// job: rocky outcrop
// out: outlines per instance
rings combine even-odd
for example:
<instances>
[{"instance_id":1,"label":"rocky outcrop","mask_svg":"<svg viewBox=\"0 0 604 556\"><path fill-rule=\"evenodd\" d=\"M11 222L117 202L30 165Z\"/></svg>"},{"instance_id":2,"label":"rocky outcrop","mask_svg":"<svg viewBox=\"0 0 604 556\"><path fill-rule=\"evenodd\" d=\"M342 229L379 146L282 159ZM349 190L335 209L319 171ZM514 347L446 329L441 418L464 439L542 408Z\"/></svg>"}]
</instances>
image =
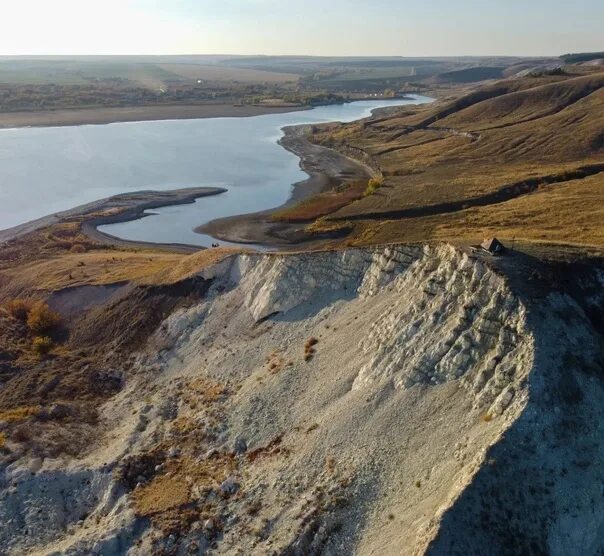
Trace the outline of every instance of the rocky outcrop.
<instances>
[{"instance_id":1,"label":"rocky outcrop","mask_svg":"<svg viewBox=\"0 0 604 556\"><path fill-rule=\"evenodd\" d=\"M555 293L543 300L535 311L529 313L528 325L532 331L534 359L528 379L529 396L527 406L498 442L489 449L486 458L487 462L438 522L432 524L437 533L425 550L430 555L483 554L486 545L492 554L548 554L560 556L570 554L600 554L604 548L604 504L602 489L604 482L603 378L602 338L579 304L568 295ZM592 307L600 294L584 299Z\"/></svg>"},{"instance_id":2,"label":"rocky outcrop","mask_svg":"<svg viewBox=\"0 0 604 556\"><path fill-rule=\"evenodd\" d=\"M0 516L7 525L0 534L0 548L7 553L130 554L208 552L224 554L538 554L597 554L603 545L604 509L600 490L603 474L601 339L596 308L602 307L600 273L581 274L581 301L560 292L542 292L537 302L518 293L504 274L479 257L446 245L370 248L290 255L236 254L188 281L192 303L176 307L152 332L135 355L125 389L106 404L103 421L104 441L80 461L39 461L31 472L23 459L2 470L5 492L0 501Z\"/></svg>"}]
</instances>

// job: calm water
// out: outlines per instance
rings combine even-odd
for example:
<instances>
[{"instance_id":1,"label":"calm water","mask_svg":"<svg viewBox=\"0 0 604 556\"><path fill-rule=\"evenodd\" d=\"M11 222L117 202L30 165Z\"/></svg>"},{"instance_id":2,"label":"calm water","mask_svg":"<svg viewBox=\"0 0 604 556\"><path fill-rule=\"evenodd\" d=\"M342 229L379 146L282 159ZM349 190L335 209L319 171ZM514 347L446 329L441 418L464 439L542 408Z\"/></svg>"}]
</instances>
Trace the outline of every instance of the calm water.
<instances>
[{"instance_id":1,"label":"calm water","mask_svg":"<svg viewBox=\"0 0 604 556\"><path fill-rule=\"evenodd\" d=\"M252 117L122 123L106 125L0 130L0 229L8 228L39 217L118 193L147 189L161 190L197 186L222 186L228 188L228 193L200 199L194 204L155 209L152 215L137 221L102 227L103 231L128 239L159 242L173 242L207 245L212 239L192 231L194 227L216 218L272 208L286 202L292 185L307 176L299 167L299 158L277 145L282 126L330 121L350 121L368 116L372 109L393 105L430 102L430 98L418 96L413 101L391 100L362 101L343 105L319 107L309 111Z\"/></svg>"}]
</instances>

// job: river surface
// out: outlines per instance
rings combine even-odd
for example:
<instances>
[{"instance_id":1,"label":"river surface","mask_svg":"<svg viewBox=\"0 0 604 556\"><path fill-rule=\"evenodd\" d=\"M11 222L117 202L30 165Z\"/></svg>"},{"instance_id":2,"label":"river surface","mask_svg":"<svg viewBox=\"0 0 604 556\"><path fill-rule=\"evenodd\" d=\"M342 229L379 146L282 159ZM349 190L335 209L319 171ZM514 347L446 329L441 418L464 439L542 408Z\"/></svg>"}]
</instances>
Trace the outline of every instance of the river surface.
<instances>
[{"instance_id":1,"label":"river surface","mask_svg":"<svg viewBox=\"0 0 604 556\"><path fill-rule=\"evenodd\" d=\"M49 214L119 193L149 189L162 190L203 186L220 186L228 189L227 193L201 198L192 204L153 209L152 215L139 220L99 227L102 231L121 238L140 241L209 245L214 239L194 232L194 228L213 219L274 208L288 201L292 185L308 177L299 167L299 158L277 144L284 126L332 121L348 122L368 116L373 109L388 106L431 102L429 97L416 96L411 100L375 100L319 107L306 111L248 117L136 122L64 127L0 129L0 229L8 228Z\"/></svg>"}]
</instances>

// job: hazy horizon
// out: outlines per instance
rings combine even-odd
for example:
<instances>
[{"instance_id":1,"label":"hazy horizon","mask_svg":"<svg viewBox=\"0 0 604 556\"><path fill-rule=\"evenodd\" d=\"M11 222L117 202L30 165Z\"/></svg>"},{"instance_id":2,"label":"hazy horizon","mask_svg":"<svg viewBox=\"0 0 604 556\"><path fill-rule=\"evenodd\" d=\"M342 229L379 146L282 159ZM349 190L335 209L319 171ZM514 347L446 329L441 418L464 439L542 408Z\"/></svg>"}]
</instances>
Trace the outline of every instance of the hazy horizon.
<instances>
[{"instance_id":1,"label":"hazy horizon","mask_svg":"<svg viewBox=\"0 0 604 556\"><path fill-rule=\"evenodd\" d=\"M153 55L382 56L426 57L497 56L517 56L540 57L603 49L601 27L604 20L604 4L598 0L580 0L574 3L540 0L531 1L509 0L504 4L494 1L460 0L454 4L445 0L433 0L420 4L408 1L378 0L371 5L357 0L332 0L327 8L318 0L308 0L304 5L288 0L224 0L219 3L189 0L176 0L167 5L159 0L92 0L86 3L73 0L24 0L3 9L3 28L0 37L0 56Z\"/></svg>"}]
</instances>

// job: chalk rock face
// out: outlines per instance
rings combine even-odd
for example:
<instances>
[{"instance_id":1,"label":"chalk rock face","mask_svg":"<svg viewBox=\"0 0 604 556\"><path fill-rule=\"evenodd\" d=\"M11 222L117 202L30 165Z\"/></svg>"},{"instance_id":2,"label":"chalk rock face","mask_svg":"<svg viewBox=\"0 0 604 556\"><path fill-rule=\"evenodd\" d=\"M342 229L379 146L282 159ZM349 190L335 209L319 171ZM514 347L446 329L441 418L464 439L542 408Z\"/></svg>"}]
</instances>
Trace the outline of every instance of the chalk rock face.
<instances>
[{"instance_id":1,"label":"chalk rock face","mask_svg":"<svg viewBox=\"0 0 604 556\"><path fill-rule=\"evenodd\" d=\"M252 267L244 275L241 286L247 291L246 303L256 322L276 312L284 313L299 305L319 296L351 288L351 292L360 282L367 264L360 251L344 251L336 255L329 253L322 253L315 255L301 255L295 258L273 257L264 257L260 259L253 257L243 261L243 265Z\"/></svg>"},{"instance_id":2,"label":"chalk rock face","mask_svg":"<svg viewBox=\"0 0 604 556\"><path fill-rule=\"evenodd\" d=\"M466 381L477 394L479 403L492 402L514 378L516 367L529 363L530 334L526 334L523 307L506 286L505 281L479 262L469 260L467 256L449 247L443 247L427 251L404 272L398 274L391 286L397 293L396 300L369 328L363 348L370 360L360 370L353 387L360 388L365 384L386 379L391 380L396 388L408 388L416 384L436 385L462 377L471 371ZM502 408L512 400L509 389L499 402L498 408Z\"/></svg>"},{"instance_id":3,"label":"chalk rock face","mask_svg":"<svg viewBox=\"0 0 604 556\"><path fill-rule=\"evenodd\" d=\"M434 246L393 246L295 254L236 254L199 271L204 293L185 300L158 324L129 363L122 390L105 401L88 451L77 458L45 461L35 454L11 455L11 463L0 467L0 554L206 554L432 554L599 554L604 546L604 506L600 490L604 480L604 391L601 325L604 273L586 264L571 293L538 286L508 281L505 274L519 261L512 256L492 262L446 245ZM65 414L58 404L54 410L58 427Z\"/></svg>"},{"instance_id":4,"label":"chalk rock face","mask_svg":"<svg viewBox=\"0 0 604 556\"><path fill-rule=\"evenodd\" d=\"M236 281L245 294L245 303L256 322L276 313L286 313L303 304L326 304L328 300L352 298L369 299L387 289L395 292L394 301L375 321L362 323L367 332L362 349L369 360L361 367L352 389L361 388L365 384L388 380L397 388L408 388L416 384L436 385L468 375L464 383L476 393L476 406L491 404L515 379L516 369L530 363L530 335L525 333L524 308L509 290L504 279L479 262L449 246L427 247L410 247L359 249L298 255L292 257L244 255L237 262ZM510 403L513 390L509 388L494 408L499 413Z\"/></svg>"},{"instance_id":5,"label":"chalk rock face","mask_svg":"<svg viewBox=\"0 0 604 556\"><path fill-rule=\"evenodd\" d=\"M34 540L39 543L51 541L57 533L89 513L92 509L110 507L115 503L112 490L110 489L111 477L109 473L86 469L65 472L56 470L37 473L29 472L21 476L15 476L11 486L3 484L4 492L0 506L0 519L2 523L0 530L0 546L4 547L17 546L21 543L30 543Z\"/></svg>"},{"instance_id":6,"label":"chalk rock face","mask_svg":"<svg viewBox=\"0 0 604 556\"><path fill-rule=\"evenodd\" d=\"M241 269L235 274L241 277L241 287L247 291L246 303L256 322L274 313L284 313L304 303L319 299L323 296L338 295L344 297L358 294L367 296L377 293L380 287L388 283L393 277L422 253L422 248L400 247L375 250L369 249L352 249L339 251L308 254L301 254L294 257L258 256L251 255L242 257L238 263Z\"/></svg>"}]
</instances>

